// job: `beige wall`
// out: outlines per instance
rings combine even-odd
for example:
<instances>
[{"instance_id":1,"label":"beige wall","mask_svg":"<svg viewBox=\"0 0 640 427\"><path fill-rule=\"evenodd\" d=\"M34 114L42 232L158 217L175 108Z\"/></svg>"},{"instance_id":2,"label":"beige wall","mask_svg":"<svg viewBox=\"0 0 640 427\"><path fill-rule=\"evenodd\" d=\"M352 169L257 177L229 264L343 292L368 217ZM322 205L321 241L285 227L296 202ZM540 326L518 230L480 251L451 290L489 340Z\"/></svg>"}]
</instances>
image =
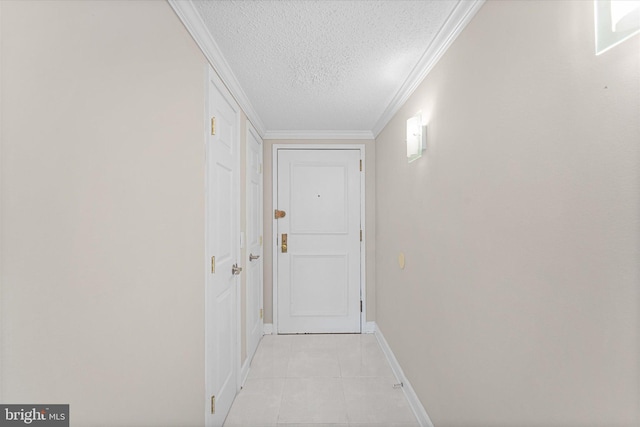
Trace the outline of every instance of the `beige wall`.
<instances>
[{"instance_id":1,"label":"beige wall","mask_svg":"<svg viewBox=\"0 0 640 427\"><path fill-rule=\"evenodd\" d=\"M602 55L594 56L593 3L588 1L488 2L376 140L377 222L377 322L436 426L639 426L639 331L640 105L640 35ZM428 117L428 148L423 158L408 165L404 151L404 122L419 109ZM398 268L397 257L402 250L406 255L406 269Z\"/></svg>"},{"instance_id":2,"label":"beige wall","mask_svg":"<svg viewBox=\"0 0 640 427\"><path fill-rule=\"evenodd\" d=\"M167 2L59 1L2 1L2 135L2 348L2 403L70 403L72 426L190 426L203 425L204 355L203 249L204 245L204 167L203 128L205 60Z\"/></svg>"},{"instance_id":3,"label":"beige wall","mask_svg":"<svg viewBox=\"0 0 640 427\"><path fill-rule=\"evenodd\" d=\"M376 295L375 272L375 182L376 149L372 140L264 140L264 147L264 228L264 244L263 248L264 258L264 323L273 323L273 245L272 239L273 227L273 170L272 166L273 154L273 145L282 144L365 144L365 205L366 214L365 218L366 260L366 281L367 321L375 320Z\"/></svg>"}]
</instances>

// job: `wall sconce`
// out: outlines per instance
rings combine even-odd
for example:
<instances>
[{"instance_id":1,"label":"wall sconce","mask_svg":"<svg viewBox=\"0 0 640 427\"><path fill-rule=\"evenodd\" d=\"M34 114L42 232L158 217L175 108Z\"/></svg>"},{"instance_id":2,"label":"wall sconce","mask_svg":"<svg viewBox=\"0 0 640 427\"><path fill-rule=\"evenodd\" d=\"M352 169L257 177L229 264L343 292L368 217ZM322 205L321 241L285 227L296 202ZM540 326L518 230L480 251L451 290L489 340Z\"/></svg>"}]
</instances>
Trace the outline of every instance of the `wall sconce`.
<instances>
[{"instance_id":1,"label":"wall sconce","mask_svg":"<svg viewBox=\"0 0 640 427\"><path fill-rule=\"evenodd\" d=\"M422 117L420 111L415 115L407 120L406 136L407 152L407 157L409 163L421 157L423 152L426 148L426 126L422 126Z\"/></svg>"},{"instance_id":2,"label":"wall sconce","mask_svg":"<svg viewBox=\"0 0 640 427\"><path fill-rule=\"evenodd\" d=\"M596 55L600 54L621 43L636 34L640 32L640 0L594 0L595 14Z\"/></svg>"}]
</instances>

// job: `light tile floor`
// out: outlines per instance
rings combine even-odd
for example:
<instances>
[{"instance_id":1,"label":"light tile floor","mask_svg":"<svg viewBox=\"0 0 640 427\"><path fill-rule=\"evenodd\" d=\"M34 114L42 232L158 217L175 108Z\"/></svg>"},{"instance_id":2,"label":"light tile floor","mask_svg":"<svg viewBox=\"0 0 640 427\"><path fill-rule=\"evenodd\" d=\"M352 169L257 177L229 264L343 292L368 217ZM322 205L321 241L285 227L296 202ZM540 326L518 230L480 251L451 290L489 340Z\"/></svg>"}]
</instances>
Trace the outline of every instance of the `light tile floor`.
<instances>
[{"instance_id":1,"label":"light tile floor","mask_svg":"<svg viewBox=\"0 0 640 427\"><path fill-rule=\"evenodd\" d=\"M236 398L225 422L225 427L274 427L278 426L295 427L349 426L368 427L416 427L418 424L401 389L394 389L393 385L397 382L374 335L337 334L333 335L268 335L263 337L252 363L248 378L243 388Z\"/></svg>"}]
</instances>

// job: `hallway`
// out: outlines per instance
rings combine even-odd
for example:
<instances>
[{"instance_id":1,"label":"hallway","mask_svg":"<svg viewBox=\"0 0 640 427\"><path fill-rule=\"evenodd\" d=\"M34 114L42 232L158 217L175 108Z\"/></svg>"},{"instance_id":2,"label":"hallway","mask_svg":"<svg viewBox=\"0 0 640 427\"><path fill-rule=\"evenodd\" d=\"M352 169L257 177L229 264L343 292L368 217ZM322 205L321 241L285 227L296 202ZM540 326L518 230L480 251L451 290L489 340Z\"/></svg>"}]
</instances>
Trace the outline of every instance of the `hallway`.
<instances>
[{"instance_id":1,"label":"hallway","mask_svg":"<svg viewBox=\"0 0 640 427\"><path fill-rule=\"evenodd\" d=\"M397 381L374 335L370 334L357 335L345 334L341 335L267 335L263 337L252 363L247 381L235 401L224 425L230 427L319 426L385 426L408 427L418 425L401 388L393 389Z\"/></svg>"},{"instance_id":2,"label":"hallway","mask_svg":"<svg viewBox=\"0 0 640 427\"><path fill-rule=\"evenodd\" d=\"M42 402L69 405L73 427L177 427L294 426L622 427L640 427L640 28L622 30L640 19L640 0L526 0L286 1L178 0L78 1L0 0L0 404L20 404L26 414ZM348 293L361 329L375 335L262 336L264 332L338 332L334 330L283 329L287 284L301 267L333 282L301 294L307 301L329 305L339 293L335 277L357 257L327 239L324 262L307 256L300 236L315 236L319 227L299 220L290 200L303 201L307 213L360 247L360 264L347 284L360 284L359 292ZM312 193L295 186L287 201L279 188L280 151L361 149L357 164L361 201L355 229L335 220L354 209L315 209L329 200L347 200L330 189L314 166L290 170L317 184ZM329 167L336 182L358 184L351 163ZM600 40L618 43L601 52Z\"/></svg>"}]
</instances>

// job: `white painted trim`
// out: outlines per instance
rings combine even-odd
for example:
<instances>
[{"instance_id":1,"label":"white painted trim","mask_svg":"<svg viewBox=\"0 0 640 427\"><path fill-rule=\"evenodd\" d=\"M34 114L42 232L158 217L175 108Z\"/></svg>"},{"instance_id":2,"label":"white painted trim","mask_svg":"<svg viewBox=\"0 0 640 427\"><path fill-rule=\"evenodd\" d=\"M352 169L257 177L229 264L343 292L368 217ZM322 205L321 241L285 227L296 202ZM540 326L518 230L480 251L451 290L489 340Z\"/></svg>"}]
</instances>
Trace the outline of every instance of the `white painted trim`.
<instances>
[{"instance_id":1,"label":"white painted trim","mask_svg":"<svg viewBox=\"0 0 640 427\"><path fill-rule=\"evenodd\" d=\"M258 139L261 144L263 143L263 139L255 127L251 122L247 121L247 132L250 132Z\"/></svg>"},{"instance_id":2,"label":"white painted trim","mask_svg":"<svg viewBox=\"0 0 640 427\"><path fill-rule=\"evenodd\" d=\"M242 388L243 388L245 384L250 371L251 363L252 358L247 357L242 367L240 376L241 380L239 384L241 389Z\"/></svg>"},{"instance_id":3,"label":"white painted trim","mask_svg":"<svg viewBox=\"0 0 640 427\"><path fill-rule=\"evenodd\" d=\"M253 359L255 357L255 353L250 356L248 355L243 365L241 375L241 379L240 388L243 388L249 375ZM258 343L258 347L259 347L262 337L261 337L259 342Z\"/></svg>"},{"instance_id":4,"label":"white painted trim","mask_svg":"<svg viewBox=\"0 0 640 427\"><path fill-rule=\"evenodd\" d=\"M251 103L221 51L202 19L191 0L167 0L171 7L222 80L263 139L375 139L437 63L442 56L484 3L486 0L459 1L439 31L436 37L420 59L374 126L371 131L363 130L331 131L304 130L300 131L282 130L267 131L266 127Z\"/></svg>"},{"instance_id":5,"label":"white painted trim","mask_svg":"<svg viewBox=\"0 0 640 427\"><path fill-rule=\"evenodd\" d=\"M361 275L361 281L360 292L363 308L361 315L360 329L363 334L366 322L366 244L366 240L364 231L366 230L366 206L365 202L366 184L365 176L366 166L365 156L366 144L272 144L272 208L277 210L277 183L278 161L278 149L318 150L359 150L361 159L363 164L363 170L360 175L361 179L361 225L363 232L363 240L361 243L361 263L360 267ZM273 324L272 334L278 334L278 326L277 321L278 307L277 303L278 297L278 291L277 280L278 276L277 255L278 248L277 227L276 219L272 218L272 312Z\"/></svg>"},{"instance_id":6,"label":"white painted trim","mask_svg":"<svg viewBox=\"0 0 640 427\"><path fill-rule=\"evenodd\" d=\"M367 146L364 144L360 144L356 143L350 144L326 144L322 143L310 144L294 143L290 144L284 143L286 144L273 144L272 147L279 149L304 150L362 150Z\"/></svg>"},{"instance_id":7,"label":"white painted trim","mask_svg":"<svg viewBox=\"0 0 640 427\"><path fill-rule=\"evenodd\" d=\"M277 257L278 246L277 227L276 221L271 212L266 213L272 220L272 287L272 315L271 334L278 335L278 303L278 293L277 280L278 276ZM281 144L274 144L272 148L272 211L277 208L277 183L278 161L278 149Z\"/></svg>"},{"instance_id":8,"label":"white painted trim","mask_svg":"<svg viewBox=\"0 0 640 427\"><path fill-rule=\"evenodd\" d=\"M372 132L367 130L348 130L344 131L304 130L299 131L287 130L276 130L272 131L266 131L263 138L267 140L288 139L313 140L317 140L321 139L326 140L373 140L374 136Z\"/></svg>"},{"instance_id":9,"label":"white painted trim","mask_svg":"<svg viewBox=\"0 0 640 427\"><path fill-rule=\"evenodd\" d=\"M479 0L467 1L461 0L457 4L439 31L432 43L422 56L408 77L376 123L371 132L377 137L387 124L405 103L434 67L447 50L472 19L480 8L484 4L485 0Z\"/></svg>"},{"instance_id":10,"label":"white painted trim","mask_svg":"<svg viewBox=\"0 0 640 427\"><path fill-rule=\"evenodd\" d=\"M362 333L367 334L372 334L376 333L377 329L377 326L375 321L369 321L364 323L364 327Z\"/></svg>"},{"instance_id":11,"label":"white painted trim","mask_svg":"<svg viewBox=\"0 0 640 427\"><path fill-rule=\"evenodd\" d=\"M360 317L360 333L363 333L365 328L367 316L366 281L366 224L366 181L365 177L366 173L366 145L361 144L360 153L360 159L362 167L360 175L360 189L361 193L360 208L361 219L360 220L360 228L362 232L362 237L360 243L360 276L361 280L360 299L362 303L362 309Z\"/></svg>"},{"instance_id":12,"label":"white painted trim","mask_svg":"<svg viewBox=\"0 0 640 427\"><path fill-rule=\"evenodd\" d=\"M375 325L374 327L377 340L390 365L393 372L398 382L403 384L402 389L407 399L409 404L421 427L434 427L432 422L425 409L404 373L400 365L383 335L379 328Z\"/></svg>"},{"instance_id":13,"label":"white painted trim","mask_svg":"<svg viewBox=\"0 0 640 427\"><path fill-rule=\"evenodd\" d=\"M271 323L264 323L264 335L272 335L273 333L273 324Z\"/></svg>"},{"instance_id":14,"label":"white painted trim","mask_svg":"<svg viewBox=\"0 0 640 427\"><path fill-rule=\"evenodd\" d=\"M218 75L254 126L260 135L264 135L266 129L264 124L252 105L214 39L208 30L201 17L191 0L168 0L169 4L177 15Z\"/></svg>"}]
</instances>

